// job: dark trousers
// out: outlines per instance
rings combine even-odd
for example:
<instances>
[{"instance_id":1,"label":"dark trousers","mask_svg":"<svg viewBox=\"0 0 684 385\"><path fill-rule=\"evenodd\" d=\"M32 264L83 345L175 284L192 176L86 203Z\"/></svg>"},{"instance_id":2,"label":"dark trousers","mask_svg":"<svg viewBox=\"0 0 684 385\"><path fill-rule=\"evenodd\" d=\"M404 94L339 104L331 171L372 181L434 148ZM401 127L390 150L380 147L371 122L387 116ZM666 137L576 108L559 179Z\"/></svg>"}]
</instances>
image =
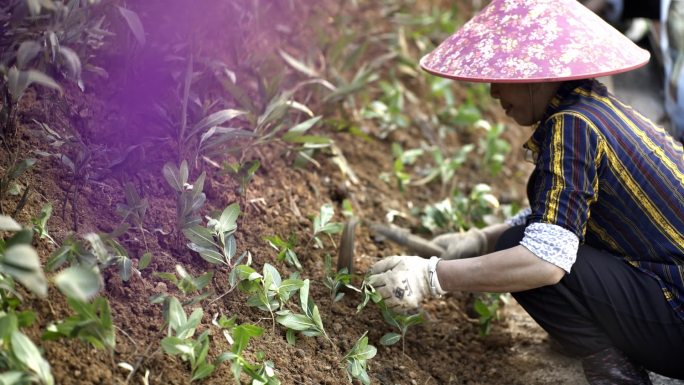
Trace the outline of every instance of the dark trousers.
<instances>
[{"instance_id":1,"label":"dark trousers","mask_svg":"<svg viewBox=\"0 0 684 385\"><path fill-rule=\"evenodd\" d=\"M684 379L684 321L677 316L667 302L659 285L655 279L631 266L621 258L585 245L579 248L577 259L571 270L558 284L520 292L512 293L514 297L533 319L569 352L580 357L586 356L612 346L622 350L625 354L651 371L670 377ZM516 226L506 231L497 242L497 251L518 245L524 234L524 226Z\"/></svg>"}]
</instances>

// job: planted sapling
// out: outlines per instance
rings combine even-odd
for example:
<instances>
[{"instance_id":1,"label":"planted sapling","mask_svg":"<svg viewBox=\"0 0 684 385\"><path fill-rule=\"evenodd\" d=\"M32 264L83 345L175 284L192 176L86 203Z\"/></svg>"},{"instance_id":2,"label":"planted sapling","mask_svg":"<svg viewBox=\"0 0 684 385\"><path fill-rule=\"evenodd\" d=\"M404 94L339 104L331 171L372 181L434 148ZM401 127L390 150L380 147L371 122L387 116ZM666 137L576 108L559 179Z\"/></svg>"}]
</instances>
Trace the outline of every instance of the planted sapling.
<instances>
[{"instance_id":1,"label":"planted sapling","mask_svg":"<svg viewBox=\"0 0 684 385\"><path fill-rule=\"evenodd\" d=\"M190 363L191 371L191 375L190 382L205 378L212 374L215 369L215 365L206 361L209 348L209 331L205 330L195 339L193 338L196 330L202 320L203 312L201 308L195 308L190 316L187 316L180 303L175 297L171 297L169 302L168 311L166 315L168 324L168 336L161 341L161 345L164 351L168 354L176 356L180 356L182 360Z\"/></svg>"},{"instance_id":2,"label":"planted sapling","mask_svg":"<svg viewBox=\"0 0 684 385\"><path fill-rule=\"evenodd\" d=\"M336 347L325 331L320 314L319 310L309 295L309 280L305 279L299 291L300 301L300 307L303 314L299 314L289 310L282 310L277 312L278 316L275 321L288 328L287 339L290 344L294 345L295 339L295 332L297 331L306 336L323 336L328 340L336 351Z\"/></svg>"},{"instance_id":3,"label":"planted sapling","mask_svg":"<svg viewBox=\"0 0 684 385\"><path fill-rule=\"evenodd\" d=\"M236 278L239 283L238 286L242 291L252 295L247 299L247 304L269 312L275 328L275 320L274 312L283 307L296 291L304 286L304 281L296 278L282 279L278 271L271 264L265 263L261 275L248 265L239 265L234 268Z\"/></svg>"},{"instance_id":4,"label":"planted sapling","mask_svg":"<svg viewBox=\"0 0 684 385\"><path fill-rule=\"evenodd\" d=\"M20 188L16 181L17 179L35 164L37 160L33 158L29 158L19 161L15 161L7 171L0 178L0 214L5 214L2 202L7 194L16 195L22 194L22 197L17 205L11 213L14 217L23 207L26 201L30 189L27 185L24 189L23 193L20 192Z\"/></svg>"},{"instance_id":5,"label":"planted sapling","mask_svg":"<svg viewBox=\"0 0 684 385\"><path fill-rule=\"evenodd\" d=\"M47 292L47 281L43 272L37 252L31 245L33 234L32 230L24 229L15 221L11 217L0 215L0 231L14 232L13 236L7 239L0 239L0 276L4 277L9 276L18 281L29 290L42 297L46 296Z\"/></svg>"},{"instance_id":6,"label":"planted sapling","mask_svg":"<svg viewBox=\"0 0 684 385\"><path fill-rule=\"evenodd\" d=\"M379 306L384 319L388 324L397 328L400 333L395 333L393 332L387 333L381 337L380 342L382 345L389 346L394 344L401 340L402 342L402 354L405 350L405 337L406 333L410 327L420 324L424 322L424 317L422 313L407 315L399 314L394 312L387 307L384 302L379 302L378 305Z\"/></svg>"},{"instance_id":7,"label":"planted sapling","mask_svg":"<svg viewBox=\"0 0 684 385\"><path fill-rule=\"evenodd\" d=\"M346 370L351 384L353 378L357 378L363 385L370 385L370 380L367 371L368 360L372 359L376 355L377 350L373 345L369 345L368 342L367 332L365 332L348 352L345 354L344 359L346 362Z\"/></svg>"},{"instance_id":8,"label":"planted sapling","mask_svg":"<svg viewBox=\"0 0 684 385\"><path fill-rule=\"evenodd\" d=\"M247 198L247 190L249 183L252 179L256 172L259 168L261 164L258 160L256 160L249 162L241 162L229 163L224 165L224 170L225 170L232 175L237 178L240 184L240 193L243 197L246 202Z\"/></svg>"},{"instance_id":9,"label":"planted sapling","mask_svg":"<svg viewBox=\"0 0 684 385\"><path fill-rule=\"evenodd\" d=\"M243 324L237 325L235 316L229 319L224 316L217 320L218 314L214 316L212 323L222 329L223 333L231 347L231 351L222 353L217 359L217 363L229 361L231 365L231 370L237 384L240 384L240 378L242 371L250 376L252 380L251 385L279 385L280 383L276 375L273 362L265 360L264 352L257 352L256 357L261 363L252 363L245 357L243 353L249 344L249 340L256 337L260 337L263 333L263 329L257 326L250 324Z\"/></svg>"},{"instance_id":10,"label":"planted sapling","mask_svg":"<svg viewBox=\"0 0 684 385\"><path fill-rule=\"evenodd\" d=\"M187 161L183 160L179 168L170 163L165 164L163 168L163 174L165 179L171 188L176 192L177 198L177 219L176 228L179 233L184 230L200 224L201 220L199 212L206 200L206 195L202 192L206 174L203 172L192 185L188 183L189 172L188 168Z\"/></svg>"},{"instance_id":11,"label":"planted sapling","mask_svg":"<svg viewBox=\"0 0 684 385\"><path fill-rule=\"evenodd\" d=\"M41 354L37 346L24 334L19 330L22 326L21 321L14 312L6 313L0 312L0 371L0 384L30 384L37 383L43 385L52 385L55 383L51 372L51 368L48 362Z\"/></svg>"},{"instance_id":12,"label":"planted sapling","mask_svg":"<svg viewBox=\"0 0 684 385\"><path fill-rule=\"evenodd\" d=\"M34 231L38 236L40 240L46 238L54 245L58 245L48 232L48 221L51 216L53 208L51 203L47 203L42 206L39 216L31 219L33 226Z\"/></svg>"},{"instance_id":13,"label":"planted sapling","mask_svg":"<svg viewBox=\"0 0 684 385\"><path fill-rule=\"evenodd\" d=\"M221 264L232 270L234 263L233 258L236 252L236 243L234 234L237 228L237 219L240 213L240 208L237 203L233 203L224 209L218 218L209 218L206 228L197 224L187 228L183 229L183 233L190 242L187 245L190 249L198 253L206 261L212 264Z\"/></svg>"},{"instance_id":14,"label":"planted sapling","mask_svg":"<svg viewBox=\"0 0 684 385\"><path fill-rule=\"evenodd\" d=\"M361 290L355 287L351 283L353 275L349 273L346 267L336 271L333 267L331 257L328 253L325 257L325 266L326 276L324 280L324 285L331 291L331 300L334 302L338 302L345 296L345 292L341 290L346 289L355 290L353 291L361 292Z\"/></svg>"},{"instance_id":15,"label":"planted sapling","mask_svg":"<svg viewBox=\"0 0 684 385\"><path fill-rule=\"evenodd\" d=\"M479 326L480 324L479 332L480 336L484 336L490 333L493 321L499 319L499 311L501 306L507 303L507 295L498 293L484 293L474 301L474 309L479 316Z\"/></svg>"},{"instance_id":16,"label":"planted sapling","mask_svg":"<svg viewBox=\"0 0 684 385\"><path fill-rule=\"evenodd\" d=\"M296 236L292 234L285 240L281 239L278 235L275 235L264 238L269 244L273 248L278 251L277 260L280 261L284 261L291 266L295 266L299 270L303 269L302 268L301 264L294 250L294 247L297 241Z\"/></svg>"},{"instance_id":17,"label":"planted sapling","mask_svg":"<svg viewBox=\"0 0 684 385\"><path fill-rule=\"evenodd\" d=\"M318 248L323 248L323 243L319 237L323 234L326 234L334 244L334 241L331 235L340 233L343 229L343 224L336 222L330 222L334 215L334 209L332 204L326 203L320 207L319 213L312 219L313 232L312 237L307 244L307 247L313 240Z\"/></svg>"},{"instance_id":18,"label":"planted sapling","mask_svg":"<svg viewBox=\"0 0 684 385\"><path fill-rule=\"evenodd\" d=\"M124 190L126 202L117 204L116 211L122 218L122 222L128 221L129 224L140 232L145 246L145 250L148 250L148 247L145 236L145 231L143 227L146 213L149 206L148 198L141 198L134 185L130 182L125 185Z\"/></svg>"},{"instance_id":19,"label":"planted sapling","mask_svg":"<svg viewBox=\"0 0 684 385\"><path fill-rule=\"evenodd\" d=\"M210 271L195 277L186 271L184 267L180 265L176 265L176 274L163 272L156 272L153 274L159 277L174 284L178 290L186 296L192 296L183 302L183 306L189 306L201 302L213 293L209 290L203 291L211 282L214 272ZM160 303L166 301L169 296L165 292L151 297L150 300L153 303Z\"/></svg>"},{"instance_id":20,"label":"planted sapling","mask_svg":"<svg viewBox=\"0 0 684 385\"><path fill-rule=\"evenodd\" d=\"M116 336L114 327L112 322L111 311L108 301L102 297L98 297L90 303L81 301L73 298L68 298L67 301L75 314L62 321L55 324L50 324L43 334L42 339L47 340L55 340L63 337L72 338L76 338L89 343L95 348L108 350L110 354L113 354L116 343Z\"/></svg>"}]
</instances>

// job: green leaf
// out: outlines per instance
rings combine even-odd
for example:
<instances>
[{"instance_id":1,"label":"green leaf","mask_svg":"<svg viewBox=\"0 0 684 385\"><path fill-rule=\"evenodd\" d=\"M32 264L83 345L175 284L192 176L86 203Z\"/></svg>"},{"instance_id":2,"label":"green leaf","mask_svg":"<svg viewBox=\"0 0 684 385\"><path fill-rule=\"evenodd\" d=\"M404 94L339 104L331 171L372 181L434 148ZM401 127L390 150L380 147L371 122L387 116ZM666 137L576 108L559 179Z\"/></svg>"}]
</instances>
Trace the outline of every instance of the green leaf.
<instances>
[{"instance_id":1,"label":"green leaf","mask_svg":"<svg viewBox=\"0 0 684 385\"><path fill-rule=\"evenodd\" d=\"M119 263L120 271L120 275L123 281L126 282L130 279L132 272L132 263L131 259L125 256L121 256L120 259Z\"/></svg>"},{"instance_id":2,"label":"green leaf","mask_svg":"<svg viewBox=\"0 0 684 385\"><path fill-rule=\"evenodd\" d=\"M381 337L380 342L382 345L387 346L393 345L397 343L401 338L401 335L397 333L389 332L391 333L387 333Z\"/></svg>"},{"instance_id":3,"label":"green leaf","mask_svg":"<svg viewBox=\"0 0 684 385\"><path fill-rule=\"evenodd\" d=\"M320 77L317 71L310 67L306 65L302 62L296 59L283 50L278 50L279 54L285 61L288 64L294 69L309 77L317 78Z\"/></svg>"},{"instance_id":4,"label":"green leaf","mask_svg":"<svg viewBox=\"0 0 684 385\"><path fill-rule=\"evenodd\" d=\"M221 253L215 250L198 246L193 243L190 243L186 246L192 250L197 252L204 260L212 264L225 264L224 257Z\"/></svg>"},{"instance_id":5,"label":"green leaf","mask_svg":"<svg viewBox=\"0 0 684 385\"><path fill-rule=\"evenodd\" d=\"M167 354L174 355L189 355L193 353L192 345L192 341L188 341L174 336L169 336L162 339L161 344L162 348Z\"/></svg>"},{"instance_id":6,"label":"green leaf","mask_svg":"<svg viewBox=\"0 0 684 385\"><path fill-rule=\"evenodd\" d=\"M49 76L39 71L35 70L20 71L14 66L8 70L8 89L12 98L12 103L17 103L23 95L27 87L34 83L50 88L57 89L61 94L62 90L61 87Z\"/></svg>"},{"instance_id":7,"label":"green leaf","mask_svg":"<svg viewBox=\"0 0 684 385\"><path fill-rule=\"evenodd\" d=\"M17 51L16 58L17 67L20 69L26 69L27 64L29 64L42 50L42 46L38 42L31 40L26 41L22 42Z\"/></svg>"},{"instance_id":8,"label":"green leaf","mask_svg":"<svg viewBox=\"0 0 684 385\"><path fill-rule=\"evenodd\" d=\"M17 244L9 247L5 252L4 258L0 263L0 271L4 271L12 276L30 290L36 294L42 297L46 296L47 292L47 281L42 270L37 252L31 246L24 244Z\"/></svg>"},{"instance_id":9,"label":"green leaf","mask_svg":"<svg viewBox=\"0 0 684 385\"><path fill-rule=\"evenodd\" d=\"M87 269L79 266L73 266L58 273L54 278L55 284L62 293L69 298L75 299L80 301L87 302L97 295L101 288L101 280L100 275L91 269Z\"/></svg>"},{"instance_id":10,"label":"green leaf","mask_svg":"<svg viewBox=\"0 0 684 385\"><path fill-rule=\"evenodd\" d=\"M177 192L180 193L184 191L184 184L187 179L188 178L182 179L180 172L176 166L171 163L166 163L163 167L163 175L168 184Z\"/></svg>"},{"instance_id":11,"label":"green leaf","mask_svg":"<svg viewBox=\"0 0 684 385\"><path fill-rule=\"evenodd\" d=\"M237 227L236 221L240 213L240 207L237 202L233 203L225 208L222 213L219 220L221 232L229 232L234 231Z\"/></svg>"},{"instance_id":12,"label":"green leaf","mask_svg":"<svg viewBox=\"0 0 684 385\"><path fill-rule=\"evenodd\" d=\"M202 361L194 372L191 381L193 381L205 378L212 374L215 369L215 366L211 364Z\"/></svg>"},{"instance_id":13,"label":"green leaf","mask_svg":"<svg viewBox=\"0 0 684 385\"><path fill-rule=\"evenodd\" d=\"M304 315L300 314L288 314L276 317L276 321L282 325L288 328L299 331L313 330L317 330L317 325L308 317Z\"/></svg>"},{"instance_id":14,"label":"green leaf","mask_svg":"<svg viewBox=\"0 0 684 385\"><path fill-rule=\"evenodd\" d=\"M220 249L220 246L216 242L214 238L213 234L211 230L202 226L198 225L187 228L182 231L186 238L196 245L202 248L216 249Z\"/></svg>"},{"instance_id":15,"label":"green leaf","mask_svg":"<svg viewBox=\"0 0 684 385\"><path fill-rule=\"evenodd\" d=\"M317 122L321 120L322 116L316 116L298 124L288 130L284 137L288 135L297 136L303 134L316 124Z\"/></svg>"},{"instance_id":16,"label":"green leaf","mask_svg":"<svg viewBox=\"0 0 684 385\"><path fill-rule=\"evenodd\" d=\"M150 252L146 252L140 259L138 265L138 269L141 270L145 269L149 265L151 261L152 255Z\"/></svg>"},{"instance_id":17,"label":"green leaf","mask_svg":"<svg viewBox=\"0 0 684 385\"><path fill-rule=\"evenodd\" d=\"M237 117L245 114L245 111L232 109L226 109L213 113L206 117L196 124L188 135L188 137L192 137L197 134L213 127L218 126Z\"/></svg>"},{"instance_id":18,"label":"green leaf","mask_svg":"<svg viewBox=\"0 0 684 385\"><path fill-rule=\"evenodd\" d=\"M80 79L81 76L82 66L80 59L77 53L71 49L64 46L60 46L59 53L63 59L66 65L68 74L74 79Z\"/></svg>"},{"instance_id":19,"label":"green leaf","mask_svg":"<svg viewBox=\"0 0 684 385\"><path fill-rule=\"evenodd\" d=\"M287 329L286 335L286 339L289 345L294 346L295 346L296 340L296 334L294 329Z\"/></svg>"},{"instance_id":20,"label":"green leaf","mask_svg":"<svg viewBox=\"0 0 684 385\"><path fill-rule=\"evenodd\" d=\"M168 323L171 330L177 330L183 326L187 321L187 316L183 309L183 308L179 301L176 297L169 297L168 316Z\"/></svg>"},{"instance_id":21,"label":"green leaf","mask_svg":"<svg viewBox=\"0 0 684 385\"><path fill-rule=\"evenodd\" d=\"M50 365L41 355L35 344L25 335L18 331L14 331L12 334L11 339L12 350L17 359L37 375L45 385L50 385L54 384L54 379L51 373Z\"/></svg>"},{"instance_id":22,"label":"green leaf","mask_svg":"<svg viewBox=\"0 0 684 385\"><path fill-rule=\"evenodd\" d=\"M146 40L143 25L138 15L134 12L121 6L117 6L121 15L123 16L136 39L141 46L145 44Z\"/></svg>"},{"instance_id":23,"label":"green leaf","mask_svg":"<svg viewBox=\"0 0 684 385\"><path fill-rule=\"evenodd\" d=\"M8 175L9 179L12 180L19 178L23 173L34 165L38 161L33 158L28 158L22 160L11 169Z\"/></svg>"}]
</instances>

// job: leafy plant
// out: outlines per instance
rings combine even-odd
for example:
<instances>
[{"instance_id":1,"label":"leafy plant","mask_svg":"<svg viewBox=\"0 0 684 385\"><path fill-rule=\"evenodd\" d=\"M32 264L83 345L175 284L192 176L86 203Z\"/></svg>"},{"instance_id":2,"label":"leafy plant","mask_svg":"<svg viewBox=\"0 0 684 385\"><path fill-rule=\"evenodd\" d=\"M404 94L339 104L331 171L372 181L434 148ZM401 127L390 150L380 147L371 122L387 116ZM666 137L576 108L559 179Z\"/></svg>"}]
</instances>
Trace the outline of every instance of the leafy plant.
<instances>
[{"instance_id":1,"label":"leafy plant","mask_svg":"<svg viewBox=\"0 0 684 385\"><path fill-rule=\"evenodd\" d=\"M265 238L265 239L271 247L278 251L277 260L280 261L285 261L288 265L295 266L299 270L303 269L294 249L295 245L297 241L295 234L291 234L286 241L282 239L277 235L270 236Z\"/></svg>"},{"instance_id":2,"label":"leafy plant","mask_svg":"<svg viewBox=\"0 0 684 385\"><path fill-rule=\"evenodd\" d=\"M116 210L117 214L122 217L122 221L127 222L134 228L140 231L146 250L148 249L145 234L144 225L144 221L147 210L149 207L149 203L147 198L142 198L132 183L128 182L124 187L125 203L117 203Z\"/></svg>"},{"instance_id":3,"label":"leafy plant","mask_svg":"<svg viewBox=\"0 0 684 385\"><path fill-rule=\"evenodd\" d=\"M274 326L276 321L274 312L283 307L296 291L303 287L306 281L303 281L295 277L283 280L277 270L271 265L265 262L261 275L248 265L240 265L236 266L234 276L238 283L238 287L244 292L250 294L250 296L247 301L247 305L259 308L259 309L270 313Z\"/></svg>"},{"instance_id":4,"label":"leafy plant","mask_svg":"<svg viewBox=\"0 0 684 385\"><path fill-rule=\"evenodd\" d=\"M246 200L247 196L247 188L249 183L252 179L254 175L261 165L258 159L250 162L241 162L229 163L224 165L224 170L235 176L239 180L240 186L240 192Z\"/></svg>"},{"instance_id":5,"label":"leafy plant","mask_svg":"<svg viewBox=\"0 0 684 385\"><path fill-rule=\"evenodd\" d=\"M46 296L47 292L47 281L44 275L37 252L31 245L32 238L33 234L32 230L24 229L16 222L11 217L0 215L0 231L6 231L16 233L8 239L0 239L0 281L8 279L1 279L8 276L19 281L21 284L34 293L42 297Z\"/></svg>"},{"instance_id":6,"label":"leafy plant","mask_svg":"<svg viewBox=\"0 0 684 385\"><path fill-rule=\"evenodd\" d=\"M76 338L89 343L94 347L98 349L107 349L112 355L116 344L116 333L112 322L111 311L108 301L102 297L97 297L90 303L71 298L66 299L69 305L75 313L75 314L60 322L48 326L42 337L45 340L55 340L63 337L72 338Z\"/></svg>"},{"instance_id":7,"label":"leafy plant","mask_svg":"<svg viewBox=\"0 0 684 385\"><path fill-rule=\"evenodd\" d=\"M368 277L370 276L370 272L368 272L361 285L360 291L363 297L362 302L357 305L357 313L366 307L368 303L372 301L372 302L377 304L382 301L382 297L368 281Z\"/></svg>"},{"instance_id":8,"label":"leafy plant","mask_svg":"<svg viewBox=\"0 0 684 385\"><path fill-rule=\"evenodd\" d=\"M159 277L174 284L178 290L186 296L193 295L191 298L183 302L183 306L189 306L200 302L212 294L210 290L202 291L210 284L213 277L213 271L206 272L194 278L190 273L188 273L182 265L176 265L176 274L163 272L156 272L153 274ZM163 302L170 297L166 293L153 296L150 300L153 304Z\"/></svg>"},{"instance_id":9,"label":"leafy plant","mask_svg":"<svg viewBox=\"0 0 684 385\"><path fill-rule=\"evenodd\" d=\"M278 316L276 321L287 328L287 339L290 344L295 344L295 332L299 331L302 334L306 336L324 336L331 344L335 349L335 346L325 331L320 314L319 310L313 301L309 296L309 280L305 279L299 290L300 304L301 313L295 313L290 310L281 310L277 312Z\"/></svg>"},{"instance_id":10,"label":"leafy plant","mask_svg":"<svg viewBox=\"0 0 684 385\"><path fill-rule=\"evenodd\" d=\"M334 303L340 301L345 295L344 288L355 291L360 292L362 291L355 287L351 283L353 275L349 273L346 267L337 271L333 268L331 255L327 254L325 257L325 267L326 275L324 281L324 285L331 291L331 299Z\"/></svg>"},{"instance_id":11,"label":"leafy plant","mask_svg":"<svg viewBox=\"0 0 684 385\"><path fill-rule=\"evenodd\" d=\"M421 222L424 227L433 232L440 230L455 231L466 230L472 227L482 227L486 224L485 220L486 216L494 212L499 206L498 199L493 195L489 186L484 184L479 184L474 186L470 194L466 195L460 192L456 192L450 197L433 205L429 205L424 208L421 218Z\"/></svg>"},{"instance_id":12,"label":"leafy plant","mask_svg":"<svg viewBox=\"0 0 684 385\"><path fill-rule=\"evenodd\" d=\"M273 362L265 360L263 352L257 352L256 357L262 363L252 363L245 357L243 353L248 346L250 339L263 335L263 329L257 326L250 324L236 324L236 316L229 319L224 316L217 320L218 313L213 320L213 324L221 328L227 340L232 348L230 352L224 352L217 358L217 362L229 361L231 365L231 370L237 385L241 383L240 378L242 371L250 376L252 385L279 385L280 383L275 372Z\"/></svg>"},{"instance_id":13,"label":"leafy plant","mask_svg":"<svg viewBox=\"0 0 684 385\"><path fill-rule=\"evenodd\" d=\"M397 181L400 191L405 191L406 186L408 186L411 181L411 174L405 170L406 166L414 164L417 159L425 152L421 149L412 149L404 151L399 143L393 142L391 147L394 158L393 167L393 174ZM380 178L388 182L389 180L389 175L385 174L381 174Z\"/></svg>"},{"instance_id":14,"label":"leafy plant","mask_svg":"<svg viewBox=\"0 0 684 385\"><path fill-rule=\"evenodd\" d=\"M177 198L177 219L176 228L179 232L197 225L201 224L201 218L199 212L206 200L206 195L202 192L206 174L203 172L192 185L188 183L189 170L188 169L187 161L183 160L179 168L170 163L165 164L163 168L163 175L169 186L176 192Z\"/></svg>"},{"instance_id":15,"label":"leafy plant","mask_svg":"<svg viewBox=\"0 0 684 385\"><path fill-rule=\"evenodd\" d=\"M477 298L476 299L474 305L474 310L479 316L479 326L480 324L479 333L481 337L489 334L492 326L492 322L498 319L499 315L499 311L502 305L506 304L507 300L506 294L496 293L485 293Z\"/></svg>"},{"instance_id":16,"label":"leafy plant","mask_svg":"<svg viewBox=\"0 0 684 385\"><path fill-rule=\"evenodd\" d=\"M357 341L351 349L345 354L344 359L346 362L346 368L350 383L353 377L357 379L363 384L366 385L370 385L370 379L367 373L368 360L372 359L376 355L377 350L373 345L369 345L368 342L367 332L365 332Z\"/></svg>"},{"instance_id":17,"label":"leafy plant","mask_svg":"<svg viewBox=\"0 0 684 385\"><path fill-rule=\"evenodd\" d=\"M180 356L183 361L189 362L191 369L191 375L190 382L205 378L212 374L215 369L215 365L206 361L209 349L209 331L205 330L195 339L193 338L203 316L203 312L201 308L195 308L190 316L187 316L180 303L175 297L171 297L168 310L168 336L161 340L161 345L165 353L175 356Z\"/></svg>"},{"instance_id":18,"label":"leafy plant","mask_svg":"<svg viewBox=\"0 0 684 385\"><path fill-rule=\"evenodd\" d=\"M40 239L47 238L52 244L57 245L55 241L48 232L48 220L50 219L53 209L52 204L46 203L42 207L38 217L30 219L33 225L33 229L36 233Z\"/></svg>"},{"instance_id":19,"label":"leafy plant","mask_svg":"<svg viewBox=\"0 0 684 385\"><path fill-rule=\"evenodd\" d=\"M37 346L24 334L20 330L21 327L25 326L15 313L11 312L8 313L0 312L0 383L5 384L23 384L38 383L44 385L53 385L55 382L51 372L51 368L48 362L41 354Z\"/></svg>"},{"instance_id":20,"label":"leafy plant","mask_svg":"<svg viewBox=\"0 0 684 385\"><path fill-rule=\"evenodd\" d=\"M326 203L320 207L319 213L315 215L312 221L313 231L312 237L307 245L314 240L317 247L322 248L323 244L319 237L320 235L325 234L329 237L334 245L334 241L331 235L340 233L343 229L343 224L336 222L330 222L334 215L334 209L332 204Z\"/></svg>"},{"instance_id":21,"label":"leafy plant","mask_svg":"<svg viewBox=\"0 0 684 385\"><path fill-rule=\"evenodd\" d=\"M0 179L0 214L5 214L2 202L7 194L17 195L20 194L20 189L16 181L20 176L34 165L37 160L33 158L29 158L19 161L15 161ZM13 215L16 215L22 208L28 196L29 191L29 187L25 187L22 198L13 211Z\"/></svg>"},{"instance_id":22,"label":"leafy plant","mask_svg":"<svg viewBox=\"0 0 684 385\"><path fill-rule=\"evenodd\" d=\"M115 238L125 231L126 227L122 227L109 234L101 233L89 233L84 235L82 240L78 240L73 237L69 237L60 248L53 252L45 267L49 271L54 271L68 262L72 265L82 266L85 269L93 270L99 274L100 271L115 265L119 268L119 274L123 281L128 281L134 271L138 271L133 266L127 251Z\"/></svg>"},{"instance_id":23,"label":"leafy plant","mask_svg":"<svg viewBox=\"0 0 684 385\"><path fill-rule=\"evenodd\" d=\"M442 151L438 146L431 149L431 153L433 157L433 166L426 169L425 172L426 176L412 183L415 185L424 185L429 183L438 177L442 185L442 193L444 194L448 193L447 186L449 183L453 183L453 177L456 171L463 165L467 158L467 155L474 149L474 145L465 145L460 148L454 153L452 157L445 157Z\"/></svg>"},{"instance_id":24,"label":"leafy plant","mask_svg":"<svg viewBox=\"0 0 684 385\"><path fill-rule=\"evenodd\" d=\"M505 159L505 155L510 151L510 145L506 140L501 139L501 135L504 131L504 125L500 123L493 125L486 121L481 121L480 126L485 130L486 134L484 138L480 139L480 150L483 154L482 161L493 176L497 176L501 170Z\"/></svg>"},{"instance_id":25,"label":"leafy plant","mask_svg":"<svg viewBox=\"0 0 684 385\"><path fill-rule=\"evenodd\" d=\"M378 304L384 319L388 324L398 329L399 333L391 332L386 334L381 337L380 342L383 345L387 346L395 344L400 340L402 341L402 352L405 352L405 336L409 328L424 322L424 317L422 313L420 313L409 315L398 314L389 309L383 302L379 302Z\"/></svg>"},{"instance_id":26,"label":"leafy plant","mask_svg":"<svg viewBox=\"0 0 684 385\"><path fill-rule=\"evenodd\" d=\"M240 208L238 203L233 203L225 208L219 217L208 217L208 222L206 228L197 224L191 227L183 229L183 235L190 241L187 246L192 250L198 253L206 261L212 264L222 264L229 268L234 266L233 258L236 252L236 243L234 234L237 229L237 219L240 213Z\"/></svg>"}]
</instances>

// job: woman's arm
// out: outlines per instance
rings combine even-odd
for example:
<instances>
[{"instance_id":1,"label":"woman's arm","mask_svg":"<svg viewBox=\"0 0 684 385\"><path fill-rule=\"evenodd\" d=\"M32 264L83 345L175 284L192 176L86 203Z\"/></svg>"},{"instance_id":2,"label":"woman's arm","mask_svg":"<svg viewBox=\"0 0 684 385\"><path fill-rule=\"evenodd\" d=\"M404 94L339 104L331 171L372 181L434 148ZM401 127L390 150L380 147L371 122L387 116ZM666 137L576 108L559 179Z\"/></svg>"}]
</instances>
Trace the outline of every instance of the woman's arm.
<instances>
[{"instance_id":1,"label":"woman's arm","mask_svg":"<svg viewBox=\"0 0 684 385\"><path fill-rule=\"evenodd\" d=\"M564 277L565 273L563 269L541 259L524 247L519 245L505 250L495 252L478 257L455 260L444 260L439 262L436 270L438 279L442 289L449 291L504 292L517 292L557 283Z\"/></svg>"}]
</instances>

